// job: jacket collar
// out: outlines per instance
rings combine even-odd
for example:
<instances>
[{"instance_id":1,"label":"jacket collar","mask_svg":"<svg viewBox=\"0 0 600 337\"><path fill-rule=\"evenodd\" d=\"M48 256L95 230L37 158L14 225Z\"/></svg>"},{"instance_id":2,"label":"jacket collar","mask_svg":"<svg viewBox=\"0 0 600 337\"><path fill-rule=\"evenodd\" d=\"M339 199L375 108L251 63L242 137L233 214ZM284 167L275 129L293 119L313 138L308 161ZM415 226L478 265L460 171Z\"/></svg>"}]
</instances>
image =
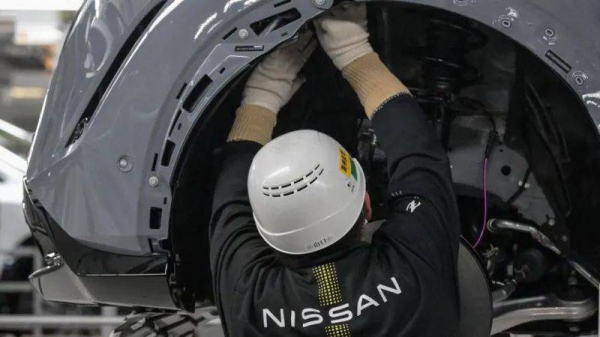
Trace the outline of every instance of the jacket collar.
<instances>
[{"instance_id":1,"label":"jacket collar","mask_svg":"<svg viewBox=\"0 0 600 337\"><path fill-rule=\"evenodd\" d=\"M304 255L290 255L277 252L277 257L284 266L296 269L308 268L317 266L336 261L350 254L360 248L370 245L366 242L358 240L343 240L336 243L331 246L316 252Z\"/></svg>"}]
</instances>

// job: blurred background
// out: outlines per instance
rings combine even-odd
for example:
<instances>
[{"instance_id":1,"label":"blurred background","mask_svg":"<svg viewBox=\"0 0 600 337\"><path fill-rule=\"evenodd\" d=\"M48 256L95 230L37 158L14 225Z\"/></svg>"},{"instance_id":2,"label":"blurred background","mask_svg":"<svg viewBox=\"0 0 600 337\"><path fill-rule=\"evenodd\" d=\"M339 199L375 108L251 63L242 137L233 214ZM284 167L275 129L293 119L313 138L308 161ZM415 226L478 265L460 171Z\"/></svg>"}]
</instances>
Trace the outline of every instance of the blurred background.
<instances>
[{"instance_id":1,"label":"blurred background","mask_svg":"<svg viewBox=\"0 0 600 337\"><path fill-rule=\"evenodd\" d=\"M36 267L42 265L41 258L34 247L23 217L21 204L22 196L22 179L26 166L26 156L36 127L46 91L66 33L83 0L0 0L0 336L106 336L123 320L115 308L85 308L45 302L34 292L27 278Z\"/></svg>"}]
</instances>

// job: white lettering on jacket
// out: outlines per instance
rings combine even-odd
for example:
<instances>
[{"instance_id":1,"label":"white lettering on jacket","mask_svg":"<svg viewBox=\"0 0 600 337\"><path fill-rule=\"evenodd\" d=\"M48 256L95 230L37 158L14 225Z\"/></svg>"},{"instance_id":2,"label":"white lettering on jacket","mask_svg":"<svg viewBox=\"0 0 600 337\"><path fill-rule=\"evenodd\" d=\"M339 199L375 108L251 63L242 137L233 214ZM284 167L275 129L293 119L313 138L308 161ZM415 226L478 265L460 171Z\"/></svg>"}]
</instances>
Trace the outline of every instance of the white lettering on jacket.
<instances>
[{"instance_id":1,"label":"white lettering on jacket","mask_svg":"<svg viewBox=\"0 0 600 337\"><path fill-rule=\"evenodd\" d=\"M264 327L267 328L267 317L270 317L273 322L278 326L282 328L285 327L285 319L284 308L280 309L280 316L278 320L270 310L266 309L263 309L263 317Z\"/></svg>"},{"instance_id":2,"label":"white lettering on jacket","mask_svg":"<svg viewBox=\"0 0 600 337\"><path fill-rule=\"evenodd\" d=\"M362 311L370 306L379 306L379 303L367 295L362 294L359 298L357 305L357 316L360 316L362 313ZM367 299L367 304L363 304L363 300Z\"/></svg>"},{"instance_id":3,"label":"white lettering on jacket","mask_svg":"<svg viewBox=\"0 0 600 337\"><path fill-rule=\"evenodd\" d=\"M401 289L396 280L393 276L391 279L395 287L396 288L393 288L380 284L376 287L384 303L387 302L387 298L385 297L384 290L393 293L397 295L401 294Z\"/></svg>"},{"instance_id":4,"label":"white lettering on jacket","mask_svg":"<svg viewBox=\"0 0 600 337\"><path fill-rule=\"evenodd\" d=\"M360 316L371 307L377 307L388 302L390 294L397 296L403 292L394 276L390 279L392 285L378 284L376 288L380 298L380 302L366 294L361 294L356 302L356 306L352 307L349 303L344 303L329 310L325 312L329 319L327 324L338 324L351 321L355 317ZM286 328L286 317L289 317L290 327L296 327L296 310L280 308L279 310L273 310L280 315L274 314L270 309L262 308L263 318L263 328L272 328L277 327L282 328ZM298 324L304 328L325 323L325 319L321 310L313 308L303 308L301 311L301 320ZM353 314L355 309L356 315Z\"/></svg>"},{"instance_id":5,"label":"white lettering on jacket","mask_svg":"<svg viewBox=\"0 0 600 337\"><path fill-rule=\"evenodd\" d=\"M323 323L323 318L321 315L319 310L310 308L306 308L302 310L302 317L303 321L302 328ZM264 309L262 310L266 310L268 309Z\"/></svg>"},{"instance_id":6,"label":"white lettering on jacket","mask_svg":"<svg viewBox=\"0 0 600 337\"><path fill-rule=\"evenodd\" d=\"M331 318L331 324L337 324L345 322L350 321L353 317L352 311L348 310L342 310L349 308L350 305L347 303L333 308L332 307L329 311L329 315Z\"/></svg>"}]
</instances>

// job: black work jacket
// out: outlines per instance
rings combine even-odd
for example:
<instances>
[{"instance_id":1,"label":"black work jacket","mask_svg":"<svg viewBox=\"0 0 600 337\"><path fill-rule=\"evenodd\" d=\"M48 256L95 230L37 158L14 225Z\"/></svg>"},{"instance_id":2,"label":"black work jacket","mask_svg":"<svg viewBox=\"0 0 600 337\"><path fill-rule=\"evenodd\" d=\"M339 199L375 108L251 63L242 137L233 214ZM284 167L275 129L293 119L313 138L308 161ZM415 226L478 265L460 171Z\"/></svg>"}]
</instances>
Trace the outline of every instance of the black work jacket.
<instances>
[{"instance_id":1,"label":"black work jacket","mask_svg":"<svg viewBox=\"0 0 600 337\"><path fill-rule=\"evenodd\" d=\"M388 219L374 235L371 244L359 243L338 247L336 253L318 254L307 260L283 259L270 248L257 232L248 198L247 178L252 159L261 147L252 142L235 142L224 145L215 193L210 231L210 257L217 304L227 336L390 336L451 337L457 335L459 316L456 269L459 240L459 220L447 155L437 140L434 130L413 98L407 95L401 95L384 104L372 119L376 134L388 158L390 213Z\"/></svg>"}]
</instances>

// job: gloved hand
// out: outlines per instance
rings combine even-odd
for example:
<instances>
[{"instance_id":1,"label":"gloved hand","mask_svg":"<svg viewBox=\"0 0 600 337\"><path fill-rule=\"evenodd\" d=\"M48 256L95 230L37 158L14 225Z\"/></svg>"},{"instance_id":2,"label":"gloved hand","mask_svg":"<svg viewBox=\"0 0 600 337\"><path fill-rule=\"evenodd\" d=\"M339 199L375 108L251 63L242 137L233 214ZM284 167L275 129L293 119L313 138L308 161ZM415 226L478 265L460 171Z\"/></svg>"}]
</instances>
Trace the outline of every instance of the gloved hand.
<instances>
[{"instance_id":1,"label":"gloved hand","mask_svg":"<svg viewBox=\"0 0 600 337\"><path fill-rule=\"evenodd\" d=\"M338 69L342 70L348 65L357 59L374 51L368 41L369 34L367 28L366 6L363 4L347 3L343 3L328 11L321 17L315 20L315 26L318 38L323 48L333 61Z\"/></svg>"},{"instance_id":2,"label":"gloved hand","mask_svg":"<svg viewBox=\"0 0 600 337\"><path fill-rule=\"evenodd\" d=\"M313 36L312 32L309 31L300 35L297 41L276 50L267 56L255 69L247 82L243 93L242 106L249 105L264 107L277 115L280 109L289 102L289 101L305 81L304 77L297 75L315 49L317 43Z\"/></svg>"}]
</instances>

